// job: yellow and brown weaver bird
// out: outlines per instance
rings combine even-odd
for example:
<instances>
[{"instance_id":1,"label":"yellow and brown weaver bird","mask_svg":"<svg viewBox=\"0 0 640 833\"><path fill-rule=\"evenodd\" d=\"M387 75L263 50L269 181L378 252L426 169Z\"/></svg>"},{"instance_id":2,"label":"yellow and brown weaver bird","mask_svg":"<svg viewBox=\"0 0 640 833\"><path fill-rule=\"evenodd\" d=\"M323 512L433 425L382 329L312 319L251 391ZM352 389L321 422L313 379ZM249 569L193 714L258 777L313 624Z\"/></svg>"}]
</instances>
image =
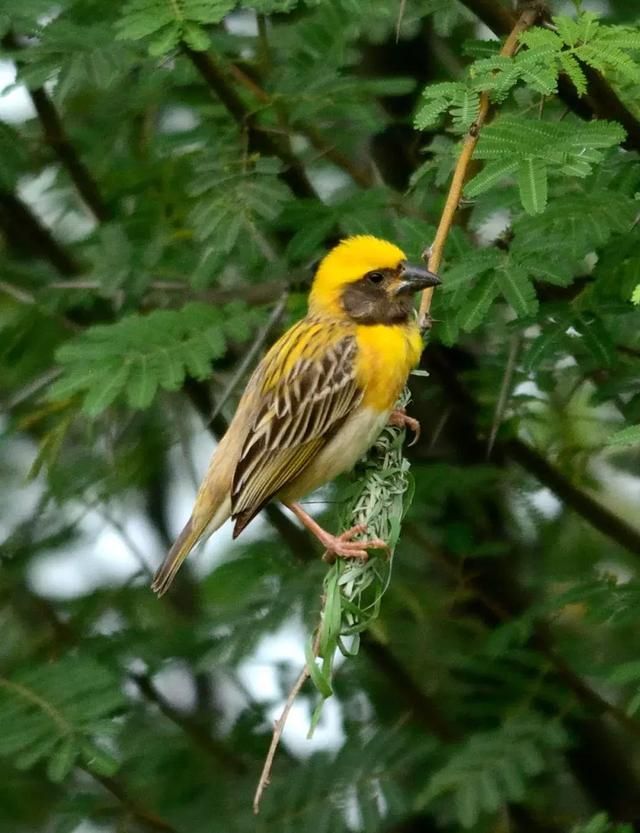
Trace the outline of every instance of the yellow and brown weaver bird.
<instances>
[{"instance_id":1,"label":"yellow and brown weaver bird","mask_svg":"<svg viewBox=\"0 0 640 833\"><path fill-rule=\"evenodd\" d=\"M315 274L306 317L293 326L271 347L250 378L231 423L215 451L197 495L193 512L156 574L152 586L159 595L166 592L184 559L198 542L208 537L231 517L235 522L234 539L271 499L280 499L321 543L330 557L367 557L367 548L386 548L380 539L353 540L367 531L358 525L337 536L322 529L296 501L354 466L389 422L419 430L419 423L394 407L412 369L418 364L423 346L412 299L416 292L440 283L438 277L424 268L408 264L402 250L390 242L370 236L355 236L342 241L323 258Z\"/></svg>"}]
</instances>

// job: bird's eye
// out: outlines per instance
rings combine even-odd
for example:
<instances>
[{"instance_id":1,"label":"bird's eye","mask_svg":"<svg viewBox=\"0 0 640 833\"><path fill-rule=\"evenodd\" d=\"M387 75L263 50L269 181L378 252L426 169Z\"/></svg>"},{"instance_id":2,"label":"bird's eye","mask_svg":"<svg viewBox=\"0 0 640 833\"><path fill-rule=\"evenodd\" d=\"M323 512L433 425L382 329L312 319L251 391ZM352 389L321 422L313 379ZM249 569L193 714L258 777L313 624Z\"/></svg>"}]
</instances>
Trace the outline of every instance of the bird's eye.
<instances>
[{"instance_id":1,"label":"bird's eye","mask_svg":"<svg viewBox=\"0 0 640 833\"><path fill-rule=\"evenodd\" d=\"M380 272L375 271L368 273L367 278L370 283L378 285L383 282L385 278L384 274Z\"/></svg>"}]
</instances>

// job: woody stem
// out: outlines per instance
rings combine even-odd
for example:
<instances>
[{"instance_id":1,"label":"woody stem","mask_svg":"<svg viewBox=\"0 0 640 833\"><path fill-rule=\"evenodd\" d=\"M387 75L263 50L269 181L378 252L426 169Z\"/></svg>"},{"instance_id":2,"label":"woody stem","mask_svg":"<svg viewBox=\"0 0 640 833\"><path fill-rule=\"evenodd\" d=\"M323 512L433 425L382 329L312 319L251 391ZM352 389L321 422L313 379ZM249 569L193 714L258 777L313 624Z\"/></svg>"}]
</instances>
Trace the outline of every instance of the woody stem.
<instances>
[{"instance_id":1,"label":"woody stem","mask_svg":"<svg viewBox=\"0 0 640 833\"><path fill-rule=\"evenodd\" d=\"M437 274L442 260L444 249L462 194L465 182L467 178L469 165L479 138L479 133L489 114L489 97L487 92L483 92L480 97L480 105L477 118L470 127L464 139L462 150L456 164L446 201L428 258L428 269ZM539 13L538 8L528 8L521 14L500 51L501 56L511 57L516 51L520 35L535 23ZM419 312L419 319L422 326L426 325L433 294L433 286L423 291Z\"/></svg>"}]
</instances>

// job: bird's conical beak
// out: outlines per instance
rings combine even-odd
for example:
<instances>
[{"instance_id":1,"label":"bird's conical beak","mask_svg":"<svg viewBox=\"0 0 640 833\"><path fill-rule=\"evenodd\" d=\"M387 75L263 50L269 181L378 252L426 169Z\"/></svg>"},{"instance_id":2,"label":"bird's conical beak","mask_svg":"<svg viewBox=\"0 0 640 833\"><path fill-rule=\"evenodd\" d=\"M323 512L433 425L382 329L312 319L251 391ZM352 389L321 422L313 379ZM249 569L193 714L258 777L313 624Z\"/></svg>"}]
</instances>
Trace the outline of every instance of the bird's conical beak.
<instances>
[{"instance_id":1,"label":"bird's conical beak","mask_svg":"<svg viewBox=\"0 0 640 833\"><path fill-rule=\"evenodd\" d=\"M432 287L439 285L441 281L437 275L423 267L406 263L402 265L399 277L400 279L395 288L396 294L401 293L414 293Z\"/></svg>"}]
</instances>

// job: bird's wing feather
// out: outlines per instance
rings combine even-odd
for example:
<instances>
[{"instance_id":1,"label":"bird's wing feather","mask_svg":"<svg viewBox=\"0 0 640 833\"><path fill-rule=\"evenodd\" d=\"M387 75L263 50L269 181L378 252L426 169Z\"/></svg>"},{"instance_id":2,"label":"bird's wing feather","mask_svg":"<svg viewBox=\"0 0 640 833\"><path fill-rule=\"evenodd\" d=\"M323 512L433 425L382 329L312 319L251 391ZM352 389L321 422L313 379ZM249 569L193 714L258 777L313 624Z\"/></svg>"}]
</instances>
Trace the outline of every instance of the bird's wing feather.
<instances>
[{"instance_id":1,"label":"bird's wing feather","mask_svg":"<svg viewBox=\"0 0 640 833\"><path fill-rule=\"evenodd\" d=\"M305 342L305 350L294 344L282 344L268 355L262 368L260 405L257 410L234 473L232 488L232 516L237 519L236 535L268 500L299 475L313 460L332 435L362 399L362 390L356 380L356 342L352 332L335 334L328 342L318 341L311 326L293 328L289 335L291 340Z\"/></svg>"}]
</instances>

